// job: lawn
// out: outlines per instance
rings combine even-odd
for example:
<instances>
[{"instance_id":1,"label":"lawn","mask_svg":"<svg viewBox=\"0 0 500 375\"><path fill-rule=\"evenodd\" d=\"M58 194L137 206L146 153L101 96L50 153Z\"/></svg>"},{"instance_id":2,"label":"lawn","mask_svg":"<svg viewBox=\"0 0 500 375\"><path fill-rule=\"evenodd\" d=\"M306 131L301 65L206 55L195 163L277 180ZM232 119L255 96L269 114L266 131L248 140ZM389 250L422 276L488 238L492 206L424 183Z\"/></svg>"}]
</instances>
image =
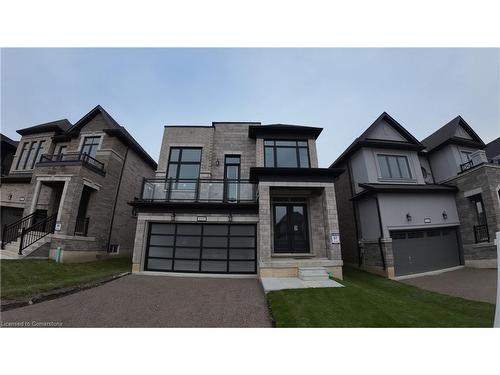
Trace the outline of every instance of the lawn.
<instances>
[{"instance_id":1,"label":"lawn","mask_svg":"<svg viewBox=\"0 0 500 375\"><path fill-rule=\"evenodd\" d=\"M345 267L344 272L343 288L326 288L273 291L267 295L274 319L277 327L493 327L495 305L472 301L427 291L361 271Z\"/></svg>"},{"instance_id":2,"label":"lawn","mask_svg":"<svg viewBox=\"0 0 500 375\"><path fill-rule=\"evenodd\" d=\"M92 262L73 264L63 264L48 260L0 260L1 274L1 297L7 299L30 296L53 289L83 284L103 279L109 276L129 271L131 270L131 260L128 258L116 258Z\"/></svg>"}]
</instances>

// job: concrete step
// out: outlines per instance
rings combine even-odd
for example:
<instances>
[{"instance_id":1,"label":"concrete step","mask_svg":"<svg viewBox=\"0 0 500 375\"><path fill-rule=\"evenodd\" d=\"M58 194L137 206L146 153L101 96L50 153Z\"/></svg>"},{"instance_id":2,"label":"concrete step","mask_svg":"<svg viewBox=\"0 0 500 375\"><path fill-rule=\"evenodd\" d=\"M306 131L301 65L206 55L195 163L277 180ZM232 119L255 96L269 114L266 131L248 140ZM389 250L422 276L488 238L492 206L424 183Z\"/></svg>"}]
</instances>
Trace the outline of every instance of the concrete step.
<instances>
[{"instance_id":1,"label":"concrete step","mask_svg":"<svg viewBox=\"0 0 500 375\"><path fill-rule=\"evenodd\" d=\"M299 267L298 274L299 278L304 281L315 281L328 280L329 278L327 270L323 267Z\"/></svg>"},{"instance_id":2,"label":"concrete step","mask_svg":"<svg viewBox=\"0 0 500 375\"><path fill-rule=\"evenodd\" d=\"M0 250L0 259L22 259L26 257L38 249L42 246L50 242L51 240L51 235L49 234L26 248L22 250L22 255L18 255L19 249L19 239L15 242L13 242L6 244L4 249Z\"/></svg>"}]
</instances>

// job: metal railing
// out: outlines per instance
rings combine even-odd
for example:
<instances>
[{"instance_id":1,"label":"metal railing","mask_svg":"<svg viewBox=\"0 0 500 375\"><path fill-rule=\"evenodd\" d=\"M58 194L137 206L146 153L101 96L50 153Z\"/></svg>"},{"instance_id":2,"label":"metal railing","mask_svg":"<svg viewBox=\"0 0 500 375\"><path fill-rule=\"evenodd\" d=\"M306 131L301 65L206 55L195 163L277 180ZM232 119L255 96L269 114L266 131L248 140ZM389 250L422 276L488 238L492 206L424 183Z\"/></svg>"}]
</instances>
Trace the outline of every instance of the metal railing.
<instances>
[{"instance_id":1,"label":"metal railing","mask_svg":"<svg viewBox=\"0 0 500 375\"><path fill-rule=\"evenodd\" d=\"M2 231L1 245L1 249L4 249L5 245L9 243L17 240L21 235L23 229L30 227L39 221L47 217L38 212L35 212L26 216L15 222L8 225L4 225Z\"/></svg>"},{"instance_id":2,"label":"metal railing","mask_svg":"<svg viewBox=\"0 0 500 375\"><path fill-rule=\"evenodd\" d=\"M460 164L460 168L461 172L465 171L473 167L474 165L473 161L471 159L470 161Z\"/></svg>"},{"instance_id":3,"label":"metal railing","mask_svg":"<svg viewBox=\"0 0 500 375\"><path fill-rule=\"evenodd\" d=\"M76 221L74 233L75 236L87 236L89 223L89 217L85 217L87 218L77 218Z\"/></svg>"},{"instance_id":4,"label":"metal railing","mask_svg":"<svg viewBox=\"0 0 500 375\"><path fill-rule=\"evenodd\" d=\"M487 225L474 225L473 228L475 240L475 243L488 242L490 241L489 233Z\"/></svg>"},{"instance_id":5,"label":"metal railing","mask_svg":"<svg viewBox=\"0 0 500 375\"><path fill-rule=\"evenodd\" d=\"M212 179L144 179L143 184L142 193L140 199L153 202L219 202L230 203L257 202L257 196L256 185L246 180Z\"/></svg>"},{"instance_id":6,"label":"metal railing","mask_svg":"<svg viewBox=\"0 0 500 375\"><path fill-rule=\"evenodd\" d=\"M37 165L42 166L52 165L57 163L61 164L68 163L81 163L86 166L101 172L104 172L104 164L86 153L62 153L58 154L42 154L40 161Z\"/></svg>"},{"instance_id":7,"label":"metal railing","mask_svg":"<svg viewBox=\"0 0 500 375\"><path fill-rule=\"evenodd\" d=\"M26 248L39 240L49 234L54 232L56 222L57 214L55 214L36 223L28 228L22 228L20 237L19 250L19 255L22 255L22 250Z\"/></svg>"}]
</instances>

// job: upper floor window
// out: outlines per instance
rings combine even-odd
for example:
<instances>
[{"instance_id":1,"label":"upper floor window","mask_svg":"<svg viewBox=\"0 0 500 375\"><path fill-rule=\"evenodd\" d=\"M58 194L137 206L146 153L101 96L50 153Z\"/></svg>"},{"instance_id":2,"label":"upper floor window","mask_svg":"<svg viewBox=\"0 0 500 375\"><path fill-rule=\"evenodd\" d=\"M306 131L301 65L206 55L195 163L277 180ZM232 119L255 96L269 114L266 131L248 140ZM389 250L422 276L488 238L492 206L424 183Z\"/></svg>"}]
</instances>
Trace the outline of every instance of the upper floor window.
<instances>
[{"instance_id":1,"label":"upper floor window","mask_svg":"<svg viewBox=\"0 0 500 375\"><path fill-rule=\"evenodd\" d=\"M408 160L406 156L392 155L377 155L379 165L382 178L391 179L408 179L412 178L409 165Z\"/></svg>"},{"instance_id":2,"label":"upper floor window","mask_svg":"<svg viewBox=\"0 0 500 375\"><path fill-rule=\"evenodd\" d=\"M100 143L100 136L88 136L90 137L85 137L82 146L81 151L82 155L84 153L94 158L96 157L96 153Z\"/></svg>"},{"instance_id":3,"label":"upper floor window","mask_svg":"<svg viewBox=\"0 0 500 375\"><path fill-rule=\"evenodd\" d=\"M471 159L472 152L468 151L461 151L460 153L462 161L462 163L466 163L470 161Z\"/></svg>"},{"instance_id":4,"label":"upper floor window","mask_svg":"<svg viewBox=\"0 0 500 375\"><path fill-rule=\"evenodd\" d=\"M303 168L310 168L308 143L307 140L264 140L264 163L265 167Z\"/></svg>"},{"instance_id":5,"label":"upper floor window","mask_svg":"<svg viewBox=\"0 0 500 375\"><path fill-rule=\"evenodd\" d=\"M40 140L42 141L38 141L26 142L24 143L18 158L16 165L16 169L19 170L33 169L35 165L39 160L41 156L41 151L45 140Z\"/></svg>"},{"instance_id":6,"label":"upper floor window","mask_svg":"<svg viewBox=\"0 0 500 375\"><path fill-rule=\"evenodd\" d=\"M180 179L198 179L199 177L201 161L202 148L184 147L170 147L170 153L167 174L167 178ZM192 183L186 183L181 186L177 186L177 188L191 188L194 186L194 182Z\"/></svg>"}]
</instances>

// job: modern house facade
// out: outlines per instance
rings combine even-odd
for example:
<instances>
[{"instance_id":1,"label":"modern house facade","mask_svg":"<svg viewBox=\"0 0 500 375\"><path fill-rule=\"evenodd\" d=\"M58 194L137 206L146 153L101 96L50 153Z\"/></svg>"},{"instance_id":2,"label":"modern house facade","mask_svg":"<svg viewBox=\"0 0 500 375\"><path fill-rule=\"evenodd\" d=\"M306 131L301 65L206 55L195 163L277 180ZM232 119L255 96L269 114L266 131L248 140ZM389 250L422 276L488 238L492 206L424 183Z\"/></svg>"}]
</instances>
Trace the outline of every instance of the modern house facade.
<instances>
[{"instance_id":1,"label":"modern house facade","mask_svg":"<svg viewBox=\"0 0 500 375\"><path fill-rule=\"evenodd\" d=\"M367 130L350 145L331 166L346 169L335 184L342 246L342 255L344 262L391 278L449 268L462 265L474 267L497 267L494 233L500 230L500 166L497 159L487 157L484 151L485 144L460 115L420 142L390 116L384 112Z\"/></svg>"},{"instance_id":2,"label":"modern house facade","mask_svg":"<svg viewBox=\"0 0 500 375\"><path fill-rule=\"evenodd\" d=\"M11 165L9 174L1 177L2 243L2 256L7 258L9 253L15 258L26 256L45 256L65 262L75 262L92 260L110 254L131 255L137 218L128 203L141 189L143 176L153 176L157 166L155 162L123 127L118 124L101 106L97 106L73 125L67 120L60 120L18 130L21 137Z\"/></svg>"},{"instance_id":3,"label":"modern house facade","mask_svg":"<svg viewBox=\"0 0 500 375\"><path fill-rule=\"evenodd\" d=\"M130 202L138 216L133 258L133 272L207 273L214 274L257 274L263 277L297 276L306 268L320 268L332 273L337 277L342 278L342 262L338 237L338 224L333 180L341 171L336 169L318 168L316 141L322 129L312 127L276 124L268 125L252 122L215 122L210 126L165 126L158 167L154 179L144 178L141 194Z\"/></svg>"}]
</instances>

